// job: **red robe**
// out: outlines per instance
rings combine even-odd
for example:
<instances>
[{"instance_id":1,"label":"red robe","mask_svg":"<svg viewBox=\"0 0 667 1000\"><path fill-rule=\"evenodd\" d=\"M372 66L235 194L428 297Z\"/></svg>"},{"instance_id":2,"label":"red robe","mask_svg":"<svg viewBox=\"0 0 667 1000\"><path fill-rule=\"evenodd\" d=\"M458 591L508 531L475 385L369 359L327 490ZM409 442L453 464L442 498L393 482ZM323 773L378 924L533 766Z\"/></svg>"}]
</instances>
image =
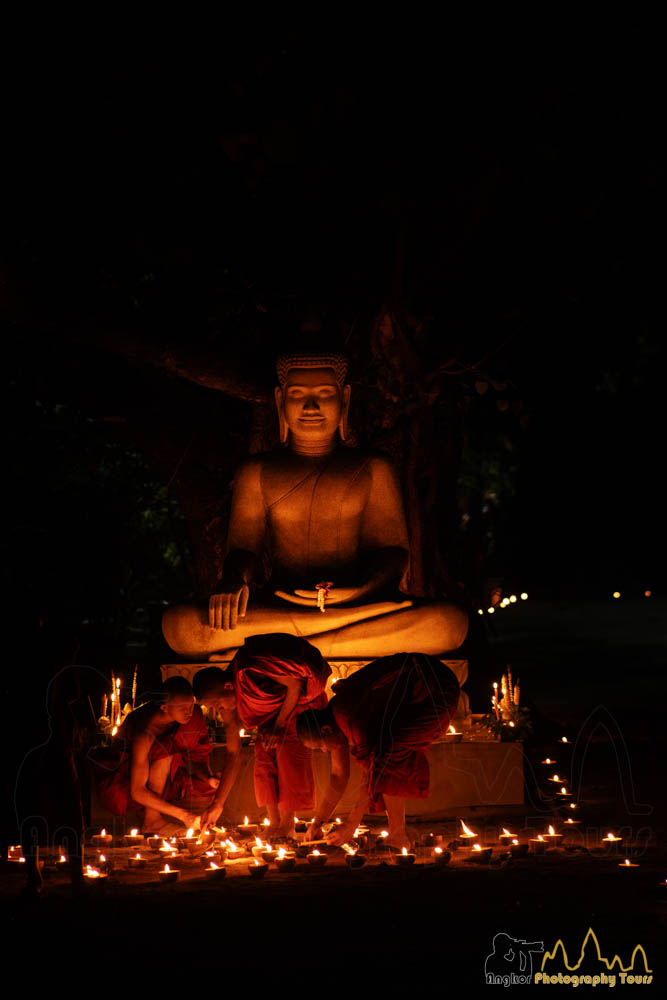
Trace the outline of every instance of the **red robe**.
<instances>
[{"instance_id":1,"label":"red robe","mask_svg":"<svg viewBox=\"0 0 667 1000\"><path fill-rule=\"evenodd\" d=\"M429 766L425 752L433 741L444 735L458 705L459 685L452 671L435 658L424 654L399 653L374 661L349 677L336 683L335 695L330 704L338 725L347 737L352 755L367 772L370 809L374 812L384 811L383 795L420 798L427 797L429 789Z\"/></svg>"},{"instance_id":2,"label":"red robe","mask_svg":"<svg viewBox=\"0 0 667 1000\"><path fill-rule=\"evenodd\" d=\"M304 747L296 735L296 716L305 709L320 709L326 706L325 686L331 670L317 649L301 638L279 633L248 638L230 666L234 680L238 714L245 727L258 727L258 739L255 746L254 778L256 799L259 806L277 803L281 810L311 810L314 806L314 785L311 751ZM302 682L301 694L278 747L270 748L266 745L286 696L286 687L277 681L276 677L298 677Z\"/></svg>"},{"instance_id":3,"label":"red robe","mask_svg":"<svg viewBox=\"0 0 667 1000\"><path fill-rule=\"evenodd\" d=\"M203 779L189 773L188 764L207 760L211 752L211 746L205 721L201 709L195 705L190 721L182 726L176 723L154 740L149 751L149 765L166 757L171 757L170 773L162 797L170 803L182 802L193 794L200 796L214 795L215 790ZM96 753L93 758L97 775L98 795L100 803L116 815L125 815L129 807L142 808L130 795L130 769L133 737L144 730L145 725L156 712L155 704L147 704L138 708L127 717L114 744L109 750Z\"/></svg>"}]
</instances>

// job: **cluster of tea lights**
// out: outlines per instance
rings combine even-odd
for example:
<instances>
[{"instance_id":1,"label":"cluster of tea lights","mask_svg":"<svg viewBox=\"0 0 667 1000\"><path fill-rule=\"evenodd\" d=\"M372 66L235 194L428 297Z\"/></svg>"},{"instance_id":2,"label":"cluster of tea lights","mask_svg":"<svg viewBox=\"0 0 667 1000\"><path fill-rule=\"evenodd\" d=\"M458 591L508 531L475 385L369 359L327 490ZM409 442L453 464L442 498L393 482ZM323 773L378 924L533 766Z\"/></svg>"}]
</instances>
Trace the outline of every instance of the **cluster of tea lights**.
<instances>
[{"instance_id":1,"label":"cluster of tea lights","mask_svg":"<svg viewBox=\"0 0 667 1000\"><path fill-rule=\"evenodd\" d=\"M528 599L528 593L523 592L519 595L519 599L515 593L508 597L503 598L497 605L491 606L484 611L484 609L478 609L478 615L490 614L494 614L497 609L504 609L518 602L518 600L525 601Z\"/></svg>"}]
</instances>

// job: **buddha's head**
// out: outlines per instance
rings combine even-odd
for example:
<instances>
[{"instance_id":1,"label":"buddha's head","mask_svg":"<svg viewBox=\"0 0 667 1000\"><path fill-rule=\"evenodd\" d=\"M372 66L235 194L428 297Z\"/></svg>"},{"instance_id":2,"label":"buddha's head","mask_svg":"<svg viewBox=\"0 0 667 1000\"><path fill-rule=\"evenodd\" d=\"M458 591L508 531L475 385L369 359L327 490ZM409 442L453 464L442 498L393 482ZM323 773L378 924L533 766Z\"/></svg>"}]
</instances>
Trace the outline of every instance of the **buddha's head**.
<instances>
[{"instance_id":1,"label":"buddha's head","mask_svg":"<svg viewBox=\"0 0 667 1000\"><path fill-rule=\"evenodd\" d=\"M291 434L294 445L325 447L334 444L336 432L345 440L350 396L350 386L345 384L347 361L342 355L326 354L295 354L283 355L278 359L277 370L279 385L275 391L275 398L280 424L280 439L285 443Z\"/></svg>"}]
</instances>

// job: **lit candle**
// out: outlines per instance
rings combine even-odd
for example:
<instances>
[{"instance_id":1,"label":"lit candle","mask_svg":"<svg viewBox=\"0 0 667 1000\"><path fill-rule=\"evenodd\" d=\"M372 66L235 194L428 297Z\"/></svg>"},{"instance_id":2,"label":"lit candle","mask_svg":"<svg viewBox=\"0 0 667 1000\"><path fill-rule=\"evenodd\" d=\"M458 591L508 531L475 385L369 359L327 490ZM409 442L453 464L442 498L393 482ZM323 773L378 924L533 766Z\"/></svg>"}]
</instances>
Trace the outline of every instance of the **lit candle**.
<instances>
[{"instance_id":1,"label":"lit candle","mask_svg":"<svg viewBox=\"0 0 667 1000\"><path fill-rule=\"evenodd\" d=\"M639 865L635 863L630 862L630 861L627 857L623 862L618 865L619 867L624 868L639 867Z\"/></svg>"},{"instance_id":2,"label":"lit candle","mask_svg":"<svg viewBox=\"0 0 667 1000\"><path fill-rule=\"evenodd\" d=\"M108 876L104 873L87 864L84 873L84 878L89 881L89 884L102 884Z\"/></svg>"},{"instance_id":3,"label":"lit candle","mask_svg":"<svg viewBox=\"0 0 667 1000\"><path fill-rule=\"evenodd\" d=\"M605 838L602 838L602 843L608 854L609 853L617 853L622 842L623 838L615 835L609 832Z\"/></svg>"},{"instance_id":4,"label":"lit candle","mask_svg":"<svg viewBox=\"0 0 667 1000\"><path fill-rule=\"evenodd\" d=\"M278 854L275 862L277 867L280 872L290 872L295 868L296 860L294 853L286 851L286 849L281 847L278 851Z\"/></svg>"},{"instance_id":5,"label":"lit candle","mask_svg":"<svg viewBox=\"0 0 667 1000\"><path fill-rule=\"evenodd\" d=\"M142 868L146 866L146 859L142 857L138 851L135 856L129 858L128 863L130 868Z\"/></svg>"},{"instance_id":6,"label":"lit candle","mask_svg":"<svg viewBox=\"0 0 667 1000\"><path fill-rule=\"evenodd\" d=\"M527 857L529 846L527 843L519 843L518 839L514 838L510 845L510 853L513 859Z\"/></svg>"},{"instance_id":7,"label":"lit candle","mask_svg":"<svg viewBox=\"0 0 667 1000\"><path fill-rule=\"evenodd\" d=\"M139 833L138 829L134 828L130 832L123 837L123 842L125 846L133 846L138 847L143 845L144 841L144 835Z\"/></svg>"},{"instance_id":8,"label":"lit candle","mask_svg":"<svg viewBox=\"0 0 667 1000\"><path fill-rule=\"evenodd\" d=\"M549 825L548 829L548 833L544 835L546 840L550 843L557 844L558 840L562 838L562 834L556 832L553 826Z\"/></svg>"},{"instance_id":9,"label":"lit candle","mask_svg":"<svg viewBox=\"0 0 667 1000\"><path fill-rule=\"evenodd\" d=\"M492 848L484 848L476 842L472 847L468 857L464 859L466 862L477 863L485 863L489 861L492 855Z\"/></svg>"},{"instance_id":10,"label":"lit candle","mask_svg":"<svg viewBox=\"0 0 667 1000\"><path fill-rule=\"evenodd\" d=\"M246 849L229 838L224 843L228 861L235 861L247 854Z\"/></svg>"},{"instance_id":11,"label":"lit candle","mask_svg":"<svg viewBox=\"0 0 667 1000\"><path fill-rule=\"evenodd\" d=\"M397 854L395 857L395 864L402 867L407 867L413 865L416 859L416 855L408 852L405 847L401 849L401 854Z\"/></svg>"},{"instance_id":12,"label":"lit candle","mask_svg":"<svg viewBox=\"0 0 667 1000\"><path fill-rule=\"evenodd\" d=\"M174 882L178 880L180 876L180 870L170 868L169 864L165 863L164 869L160 870L157 874L161 882Z\"/></svg>"},{"instance_id":13,"label":"lit candle","mask_svg":"<svg viewBox=\"0 0 667 1000\"><path fill-rule=\"evenodd\" d=\"M241 836L249 838L256 835L258 830L258 824L254 823L250 823L248 817L244 816L244 823L239 825L237 829Z\"/></svg>"},{"instance_id":14,"label":"lit candle","mask_svg":"<svg viewBox=\"0 0 667 1000\"><path fill-rule=\"evenodd\" d=\"M548 757L544 760L540 762L544 765L550 765L555 764L558 762Z\"/></svg>"},{"instance_id":15,"label":"lit candle","mask_svg":"<svg viewBox=\"0 0 667 1000\"><path fill-rule=\"evenodd\" d=\"M217 864L215 861L211 860L208 867L205 870L206 877L211 880L220 881L226 877L226 868Z\"/></svg>"},{"instance_id":16,"label":"lit candle","mask_svg":"<svg viewBox=\"0 0 667 1000\"><path fill-rule=\"evenodd\" d=\"M324 867L327 861L328 856L326 853L322 853L316 849L307 855L307 859L310 865L316 868Z\"/></svg>"},{"instance_id":17,"label":"lit candle","mask_svg":"<svg viewBox=\"0 0 667 1000\"><path fill-rule=\"evenodd\" d=\"M567 798L571 797L571 793L568 792L566 786L562 786L559 792L557 793L560 798Z\"/></svg>"},{"instance_id":18,"label":"lit candle","mask_svg":"<svg viewBox=\"0 0 667 1000\"><path fill-rule=\"evenodd\" d=\"M450 725L444 737L445 742L452 743L459 743L462 739L462 732L456 731L454 726Z\"/></svg>"},{"instance_id":19,"label":"lit candle","mask_svg":"<svg viewBox=\"0 0 667 1000\"><path fill-rule=\"evenodd\" d=\"M63 854L61 854L56 862L56 868L60 870L66 868L69 862L67 857Z\"/></svg>"},{"instance_id":20,"label":"lit candle","mask_svg":"<svg viewBox=\"0 0 667 1000\"><path fill-rule=\"evenodd\" d=\"M95 847L100 847L111 846L113 839L112 835L108 834L107 833L105 828L103 828L100 834L94 835L92 838L92 842Z\"/></svg>"},{"instance_id":21,"label":"lit candle","mask_svg":"<svg viewBox=\"0 0 667 1000\"><path fill-rule=\"evenodd\" d=\"M257 879L265 876L269 866L264 862L260 861L256 858L248 870L250 877Z\"/></svg>"},{"instance_id":22,"label":"lit candle","mask_svg":"<svg viewBox=\"0 0 667 1000\"><path fill-rule=\"evenodd\" d=\"M273 849L270 844L266 844L264 849L261 854L262 859L267 863L275 861L277 854L277 850Z\"/></svg>"},{"instance_id":23,"label":"lit candle","mask_svg":"<svg viewBox=\"0 0 667 1000\"><path fill-rule=\"evenodd\" d=\"M461 819L462 832L458 834L457 840L460 846L468 847L478 836L478 834L467 827Z\"/></svg>"},{"instance_id":24,"label":"lit candle","mask_svg":"<svg viewBox=\"0 0 667 1000\"><path fill-rule=\"evenodd\" d=\"M499 836L500 842L506 845L514 839L516 835L510 832L507 828L503 828L503 832Z\"/></svg>"},{"instance_id":25,"label":"lit candle","mask_svg":"<svg viewBox=\"0 0 667 1000\"><path fill-rule=\"evenodd\" d=\"M537 838L532 838L530 842L532 853L536 855L541 855L546 854L547 842L542 835L538 835Z\"/></svg>"},{"instance_id":26,"label":"lit candle","mask_svg":"<svg viewBox=\"0 0 667 1000\"><path fill-rule=\"evenodd\" d=\"M443 850L441 846L437 846L433 849L432 858L436 864L444 866L448 864L451 858L451 852Z\"/></svg>"},{"instance_id":27,"label":"lit candle","mask_svg":"<svg viewBox=\"0 0 667 1000\"><path fill-rule=\"evenodd\" d=\"M564 821L565 825L570 826L577 825L581 824L579 823L581 822L570 817Z\"/></svg>"}]
</instances>

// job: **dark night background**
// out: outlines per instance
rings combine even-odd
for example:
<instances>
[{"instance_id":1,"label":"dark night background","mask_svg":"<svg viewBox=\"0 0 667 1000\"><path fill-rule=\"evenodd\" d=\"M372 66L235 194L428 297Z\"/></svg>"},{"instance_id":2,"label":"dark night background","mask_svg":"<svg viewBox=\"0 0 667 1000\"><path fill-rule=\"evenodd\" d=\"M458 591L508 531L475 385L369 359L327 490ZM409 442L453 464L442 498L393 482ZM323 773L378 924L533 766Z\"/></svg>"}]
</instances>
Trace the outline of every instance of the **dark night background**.
<instances>
[{"instance_id":1,"label":"dark night background","mask_svg":"<svg viewBox=\"0 0 667 1000\"><path fill-rule=\"evenodd\" d=\"M7 510L3 562L7 587L19 598L17 616L63 622L86 635L84 648L100 667L139 661L155 665L164 655L158 628L162 602L208 591L219 570L233 469L243 455L273 443L271 357L308 317L345 343L351 356L358 442L387 451L399 464L423 559L415 571L417 592L458 594L472 610L487 603L493 581L545 598L594 599L661 591L665 552L660 471L664 366L660 292L663 168L659 155L658 97L650 58L639 71L581 58L545 71L479 58L454 60L414 49L389 73L400 52L346 54L344 68L296 35L238 48L228 42L218 66L192 74L122 67L84 77L71 69L24 73L6 122L1 314L7 385L3 396Z\"/></svg>"}]
</instances>

